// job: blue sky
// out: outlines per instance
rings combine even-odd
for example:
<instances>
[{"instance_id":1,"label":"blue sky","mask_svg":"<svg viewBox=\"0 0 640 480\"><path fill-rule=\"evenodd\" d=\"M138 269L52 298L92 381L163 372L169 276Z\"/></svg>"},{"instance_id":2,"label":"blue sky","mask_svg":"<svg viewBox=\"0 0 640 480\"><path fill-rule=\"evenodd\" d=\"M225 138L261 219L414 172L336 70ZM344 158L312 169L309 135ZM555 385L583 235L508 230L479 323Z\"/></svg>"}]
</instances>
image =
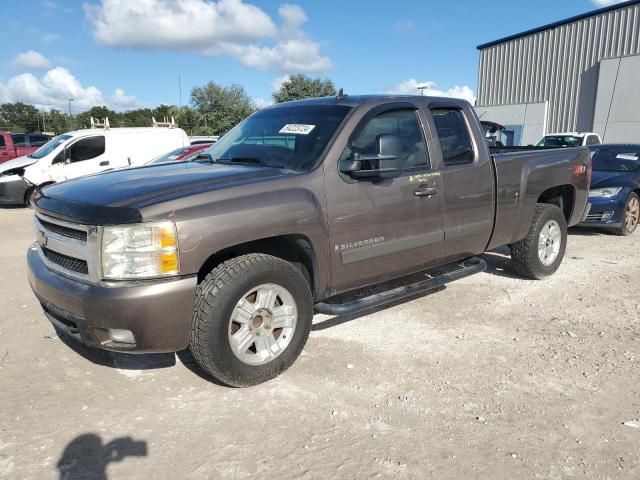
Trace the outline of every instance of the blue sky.
<instances>
[{"instance_id":1,"label":"blue sky","mask_svg":"<svg viewBox=\"0 0 640 480\"><path fill-rule=\"evenodd\" d=\"M476 89L478 56L476 45L610 4L616 0L539 0L535 2L506 0L483 2L476 0L398 0L394 2L317 0L217 0L0 0L0 16L3 20L0 42L4 47L0 59L0 102L23 101L45 108L63 108L68 98L74 98L73 110L85 109L94 104L105 104L120 110L163 103L178 104L178 74L182 81L182 102L187 104L190 88L212 81L222 85L238 83L260 104L270 100L274 85L288 73L300 72L330 78L347 93L412 92L416 82L433 82L432 92L471 96Z\"/></svg>"}]
</instances>

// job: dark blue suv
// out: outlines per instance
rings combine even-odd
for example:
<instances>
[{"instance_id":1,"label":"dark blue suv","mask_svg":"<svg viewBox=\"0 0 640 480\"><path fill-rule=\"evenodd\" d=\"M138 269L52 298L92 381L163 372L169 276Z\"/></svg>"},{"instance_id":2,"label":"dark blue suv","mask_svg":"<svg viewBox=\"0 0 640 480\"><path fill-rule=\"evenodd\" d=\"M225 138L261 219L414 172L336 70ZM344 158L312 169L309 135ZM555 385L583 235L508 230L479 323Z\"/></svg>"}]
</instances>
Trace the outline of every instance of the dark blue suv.
<instances>
[{"instance_id":1,"label":"dark blue suv","mask_svg":"<svg viewBox=\"0 0 640 480\"><path fill-rule=\"evenodd\" d=\"M630 235L636 230L640 216L640 145L605 145L589 146L592 153L593 175L589 197L589 201L592 205L590 212L582 226L605 227L620 235Z\"/></svg>"}]
</instances>

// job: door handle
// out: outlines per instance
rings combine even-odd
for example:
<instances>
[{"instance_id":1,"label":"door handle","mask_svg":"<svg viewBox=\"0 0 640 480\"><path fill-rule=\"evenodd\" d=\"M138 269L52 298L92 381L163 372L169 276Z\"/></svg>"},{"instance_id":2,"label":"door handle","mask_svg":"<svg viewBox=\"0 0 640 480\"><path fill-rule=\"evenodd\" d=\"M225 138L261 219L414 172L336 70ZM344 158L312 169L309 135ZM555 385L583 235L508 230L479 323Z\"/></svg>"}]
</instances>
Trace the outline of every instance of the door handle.
<instances>
[{"instance_id":1,"label":"door handle","mask_svg":"<svg viewBox=\"0 0 640 480\"><path fill-rule=\"evenodd\" d=\"M414 195L420 197L429 197L434 195L438 193L438 189L435 187L422 187L414 192Z\"/></svg>"},{"instance_id":2,"label":"door handle","mask_svg":"<svg viewBox=\"0 0 640 480\"><path fill-rule=\"evenodd\" d=\"M107 166L111 163L108 161L101 161L99 164L99 166Z\"/></svg>"}]
</instances>

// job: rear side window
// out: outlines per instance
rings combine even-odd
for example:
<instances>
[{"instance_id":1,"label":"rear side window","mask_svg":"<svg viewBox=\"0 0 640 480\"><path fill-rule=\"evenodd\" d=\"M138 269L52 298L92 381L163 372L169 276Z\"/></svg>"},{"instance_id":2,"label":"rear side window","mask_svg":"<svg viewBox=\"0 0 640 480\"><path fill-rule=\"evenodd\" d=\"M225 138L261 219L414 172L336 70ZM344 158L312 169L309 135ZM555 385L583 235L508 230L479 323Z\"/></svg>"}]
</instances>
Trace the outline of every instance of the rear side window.
<instances>
[{"instance_id":1,"label":"rear side window","mask_svg":"<svg viewBox=\"0 0 640 480\"><path fill-rule=\"evenodd\" d=\"M351 147L364 154L376 154L377 139L381 135L393 135L400 138L403 154L401 158L401 164L403 169L423 168L429 165L427 148L422 134L416 111L411 109L395 110L382 113L370 119L358 134Z\"/></svg>"},{"instance_id":2,"label":"rear side window","mask_svg":"<svg viewBox=\"0 0 640 480\"><path fill-rule=\"evenodd\" d=\"M24 134L11 134L13 141L15 147L25 147L26 145L26 135Z\"/></svg>"},{"instance_id":3,"label":"rear side window","mask_svg":"<svg viewBox=\"0 0 640 480\"><path fill-rule=\"evenodd\" d=\"M439 108L431 110L438 135L445 166L452 166L472 163L474 160L474 152L470 134L463 114L459 109L453 109Z\"/></svg>"},{"instance_id":4,"label":"rear side window","mask_svg":"<svg viewBox=\"0 0 640 480\"><path fill-rule=\"evenodd\" d=\"M3 135L0 135L0 148L2 148L6 147L6 144L5 139Z\"/></svg>"},{"instance_id":5,"label":"rear side window","mask_svg":"<svg viewBox=\"0 0 640 480\"><path fill-rule=\"evenodd\" d=\"M598 137L594 135L590 135L587 139L586 145L595 145L600 144L599 138Z\"/></svg>"},{"instance_id":6,"label":"rear side window","mask_svg":"<svg viewBox=\"0 0 640 480\"><path fill-rule=\"evenodd\" d=\"M105 136L97 136L81 139L69 147L69 153L67 157L72 163L91 159L103 154L105 151Z\"/></svg>"},{"instance_id":7,"label":"rear side window","mask_svg":"<svg viewBox=\"0 0 640 480\"><path fill-rule=\"evenodd\" d=\"M48 142L50 138L46 136L42 135L31 135L29 136L30 146L33 147L40 147L44 145Z\"/></svg>"}]
</instances>

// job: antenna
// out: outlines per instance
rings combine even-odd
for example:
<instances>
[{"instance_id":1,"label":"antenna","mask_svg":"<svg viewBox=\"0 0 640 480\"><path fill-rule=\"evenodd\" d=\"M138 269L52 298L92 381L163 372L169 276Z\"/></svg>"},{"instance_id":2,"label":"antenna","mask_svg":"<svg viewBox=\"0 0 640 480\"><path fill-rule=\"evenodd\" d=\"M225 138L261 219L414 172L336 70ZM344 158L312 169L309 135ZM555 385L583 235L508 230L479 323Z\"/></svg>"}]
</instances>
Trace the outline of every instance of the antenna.
<instances>
[{"instance_id":1,"label":"antenna","mask_svg":"<svg viewBox=\"0 0 640 480\"><path fill-rule=\"evenodd\" d=\"M347 95L344 94L344 90L341 87L336 96L336 99L339 100L344 99Z\"/></svg>"}]
</instances>

